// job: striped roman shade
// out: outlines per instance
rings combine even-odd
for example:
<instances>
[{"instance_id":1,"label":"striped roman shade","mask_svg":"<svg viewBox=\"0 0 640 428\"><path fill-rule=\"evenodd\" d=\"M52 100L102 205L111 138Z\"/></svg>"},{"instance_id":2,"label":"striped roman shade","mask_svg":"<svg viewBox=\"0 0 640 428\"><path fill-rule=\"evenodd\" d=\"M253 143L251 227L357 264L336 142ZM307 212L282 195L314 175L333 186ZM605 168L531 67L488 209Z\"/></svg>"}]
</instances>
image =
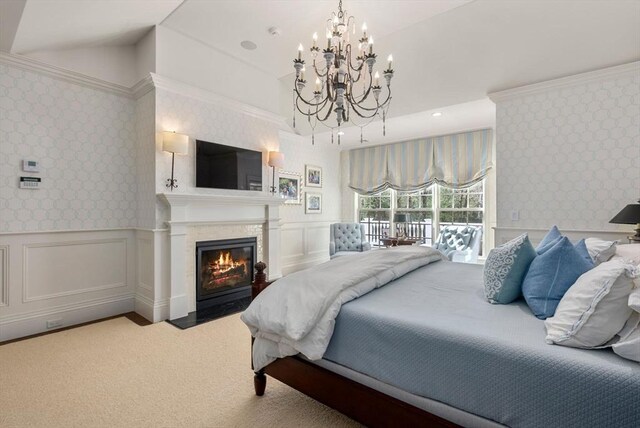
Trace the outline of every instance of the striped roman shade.
<instances>
[{"instance_id":1,"label":"striped roman shade","mask_svg":"<svg viewBox=\"0 0 640 428\"><path fill-rule=\"evenodd\" d=\"M404 191L413 191L425 188L436 182L449 187L460 188L472 185L484 178L491 167L493 134L490 129L409 141L381 146L363 148L350 151L350 176L349 187L361 194L373 194L389 188Z\"/></svg>"},{"instance_id":2,"label":"striped roman shade","mask_svg":"<svg viewBox=\"0 0 640 428\"><path fill-rule=\"evenodd\" d=\"M360 149L350 150L350 179L349 186L357 192L361 194L375 194L388 188L387 167L388 151L387 146L377 146Z\"/></svg>"},{"instance_id":3,"label":"striped roman shade","mask_svg":"<svg viewBox=\"0 0 640 428\"><path fill-rule=\"evenodd\" d=\"M438 137L433 138L434 150L434 160L436 171L436 181L448 187L459 188L471 186L484 178L492 165L492 131L488 129L471 132Z\"/></svg>"},{"instance_id":4,"label":"striped roman shade","mask_svg":"<svg viewBox=\"0 0 640 428\"><path fill-rule=\"evenodd\" d=\"M389 187L399 190L408 191L412 191L427 187L433 183L435 177L434 173L433 154L433 139L421 139L388 145L388 170L387 174Z\"/></svg>"}]
</instances>

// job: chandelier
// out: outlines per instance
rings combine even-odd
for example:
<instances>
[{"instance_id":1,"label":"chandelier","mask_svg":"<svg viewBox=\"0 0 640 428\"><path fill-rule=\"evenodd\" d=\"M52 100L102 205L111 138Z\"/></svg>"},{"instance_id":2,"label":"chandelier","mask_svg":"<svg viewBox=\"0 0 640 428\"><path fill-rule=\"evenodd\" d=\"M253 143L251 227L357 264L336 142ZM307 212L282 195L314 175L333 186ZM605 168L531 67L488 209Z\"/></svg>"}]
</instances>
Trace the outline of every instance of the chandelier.
<instances>
[{"instance_id":1,"label":"chandelier","mask_svg":"<svg viewBox=\"0 0 640 428\"><path fill-rule=\"evenodd\" d=\"M379 71L373 71L377 56L373 51L374 40L367 32L366 22L362 26L362 38L355 39L355 19L342 9L342 0L340 0L338 12L332 12L332 17L327 20L326 36L328 41L319 59L318 33L313 33L313 45L310 49L312 60L312 68L315 75L315 84L312 96L304 97L303 92L307 83L305 79L305 62L302 56L304 50L302 44L299 45L297 58L293 60L296 73L293 92L293 127L296 128L296 111L305 116L312 130L312 144L315 144L315 130L318 123L331 129L331 141L334 142L334 130L337 130L338 145L342 134L340 129L343 124L349 122L360 128L360 141L363 142L363 128L381 116L383 123L383 135L386 135L386 118L391 99L391 80L394 74L392 66L393 57L389 55L387 69L382 72L386 83L386 96L381 97L382 89ZM354 37L353 46L350 37ZM357 43L357 50L352 47Z\"/></svg>"}]
</instances>

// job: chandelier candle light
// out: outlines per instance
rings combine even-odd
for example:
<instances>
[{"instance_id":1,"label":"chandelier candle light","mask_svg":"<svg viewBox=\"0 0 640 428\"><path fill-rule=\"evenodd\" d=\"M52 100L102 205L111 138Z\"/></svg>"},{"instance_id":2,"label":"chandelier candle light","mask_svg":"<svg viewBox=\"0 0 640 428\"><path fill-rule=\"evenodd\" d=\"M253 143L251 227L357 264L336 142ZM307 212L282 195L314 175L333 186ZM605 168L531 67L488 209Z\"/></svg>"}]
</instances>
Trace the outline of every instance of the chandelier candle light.
<instances>
[{"instance_id":1,"label":"chandelier candle light","mask_svg":"<svg viewBox=\"0 0 640 428\"><path fill-rule=\"evenodd\" d=\"M294 85L294 94L293 127L296 128L296 111L306 116L312 130L312 143L315 143L315 128L319 122L332 129L332 144L334 129L338 128L338 144L340 144L340 129L343 123L350 122L360 128L360 139L363 143L362 129L381 115L383 122L383 135L386 135L386 117L391 98L391 80L394 74L392 55L388 56L388 68L382 72L386 83L386 96L382 102L380 95L382 91L379 72L374 70L377 56L373 50L374 38L367 34L367 26L363 23L362 32L355 53L350 40L350 31L355 37L355 19L344 11L340 0L338 12L332 12L332 18L327 20L327 46L322 51L322 57L316 62L320 50L317 33L313 33L313 45L310 49L312 60L312 68L316 76L314 89L311 97L305 98L302 94L306 86L305 74L306 70L303 55L304 49L302 43L298 47L297 58L293 61L296 74ZM331 113L335 114L335 123Z\"/></svg>"}]
</instances>

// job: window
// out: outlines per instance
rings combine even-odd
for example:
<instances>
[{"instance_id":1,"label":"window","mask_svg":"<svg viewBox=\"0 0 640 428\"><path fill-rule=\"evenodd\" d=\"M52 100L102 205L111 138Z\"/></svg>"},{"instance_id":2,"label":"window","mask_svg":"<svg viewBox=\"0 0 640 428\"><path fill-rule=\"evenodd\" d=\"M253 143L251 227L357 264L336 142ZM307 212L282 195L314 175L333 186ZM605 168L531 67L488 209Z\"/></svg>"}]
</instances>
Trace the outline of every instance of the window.
<instances>
[{"instance_id":1,"label":"window","mask_svg":"<svg viewBox=\"0 0 640 428\"><path fill-rule=\"evenodd\" d=\"M386 235L390 235L390 230L398 225L392 223L393 215L397 213L404 213L409 215L410 221L406 226L408 236L422 239L426 244L431 245L434 236L438 236L441 226L453 224L482 226L484 221L484 180L468 188L462 189L452 189L437 185L415 192L400 192L393 190L387 190L378 194L369 196L358 196L358 218L360 223L365 225L365 230L368 240L375 246L381 246L380 239Z\"/></svg>"}]
</instances>

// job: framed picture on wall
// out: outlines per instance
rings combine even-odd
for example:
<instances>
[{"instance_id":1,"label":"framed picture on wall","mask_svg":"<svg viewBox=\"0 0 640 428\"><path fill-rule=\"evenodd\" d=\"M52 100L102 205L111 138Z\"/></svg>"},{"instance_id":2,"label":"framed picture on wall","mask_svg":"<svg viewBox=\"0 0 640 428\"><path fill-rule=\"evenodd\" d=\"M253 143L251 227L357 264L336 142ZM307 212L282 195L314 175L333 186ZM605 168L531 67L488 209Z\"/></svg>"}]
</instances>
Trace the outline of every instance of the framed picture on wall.
<instances>
[{"instance_id":1,"label":"framed picture on wall","mask_svg":"<svg viewBox=\"0 0 640 428\"><path fill-rule=\"evenodd\" d=\"M302 179L301 174L281 171L278 176L278 193L281 198L285 199L285 204L301 204Z\"/></svg>"},{"instance_id":2,"label":"framed picture on wall","mask_svg":"<svg viewBox=\"0 0 640 428\"><path fill-rule=\"evenodd\" d=\"M307 187L315 187L322 188L322 168L317 166L309 165L305 165L305 181Z\"/></svg>"},{"instance_id":3,"label":"framed picture on wall","mask_svg":"<svg viewBox=\"0 0 640 428\"><path fill-rule=\"evenodd\" d=\"M319 193L311 193L307 192L305 198L305 214L320 214L322 211L322 195Z\"/></svg>"}]
</instances>

